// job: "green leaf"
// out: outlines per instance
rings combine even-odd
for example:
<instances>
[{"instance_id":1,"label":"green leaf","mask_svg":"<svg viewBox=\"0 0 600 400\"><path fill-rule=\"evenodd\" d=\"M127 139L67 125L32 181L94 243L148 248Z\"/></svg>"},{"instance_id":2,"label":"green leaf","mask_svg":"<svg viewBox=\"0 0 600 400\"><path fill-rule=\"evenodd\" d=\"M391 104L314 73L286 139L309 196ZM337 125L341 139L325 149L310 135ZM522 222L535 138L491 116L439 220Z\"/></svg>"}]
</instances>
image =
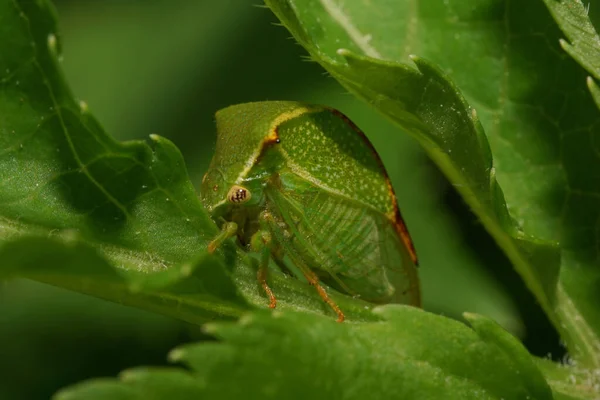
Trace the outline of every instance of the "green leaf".
<instances>
[{"instance_id":1,"label":"green leaf","mask_svg":"<svg viewBox=\"0 0 600 400\"><path fill-rule=\"evenodd\" d=\"M597 79L600 79L600 39L589 17L589 8L585 7L581 0L544 0L545 3L554 19L563 33L567 36L568 41L561 39L560 44L563 49L576 61ZM588 7L592 5L588 2Z\"/></svg>"},{"instance_id":2,"label":"green leaf","mask_svg":"<svg viewBox=\"0 0 600 400\"><path fill-rule=\"evenodd\" d=\"M60 45L53 8L45 1L35 2L0 0L0 175L0 278L27 277L125 304L144 308L198 324L215 316L235 317L254 306L266 307L267 301L257 282L254 262L232 244L216 257L208 257L205 252L208 242L217 234L217 228L205 212L188 177L180 152L170 141L152 134L149 144L139 141L120 143L108 136L84 105L75 101L59 69ZM290 279L280 272L273 271L271 282L281 309L302 309L318 313L331 313L313 289L304 283ZM332 294L351 320L377 320L370 312L371 305L342 295Z\"/></svg>"},{"instance_id":3,"label":"green leaf","mask_svg":"<svg viewBox=\"0 0 600 400\"><path fill-rule=\"evenodd\" d=\"M0 255L3 261L3 268L0 272L0 277L25 277L121 303L139 307L199 324L204 322L215 314L231 317L238 317L248 306L244 299L239 295L235 286L216 257L200 256L197 260L175 266L164 272L149 274L133 273L113 267L88 244L76 238L57 238L25 237L20 240L8 242L0 247Z\"/></svg>"},{"instance_id":4,"label":"green leaf","mask_svg":"<svg viewBox=\"0 0 600 400\"><path fill-rule=\"evenodd\" d=\"M168 140L152 136L152 148L142 142L118 143L106 135L84 105L75 102L57 67L59 47L54 19L47 3L3 1L0 5L2 18L0 67L1 76L0 107L3 111L0 123L0 240L0 251L3 261L0 276L24 276L128 304L141 305L189 320L197 320L209 310L235 316L248 307L238 295L229 275L218 262L203 259L189 261L201 252L216 228L203 211L189 182L179 151ZM116 268L142 273L165 271L186 278L194 272L202 275L215 291L173 297L173 293L128 295L142 289L141 278L125 277ZM163 272L160 279L162 287L173 283ZM231 304L222 306L225 297Z\"/></svg>"},{"instance_id":5,"label":"green leaf","mask_svg":"<svg viewBox=\"0 0 600 400\"><path fill-rule=\"evenodd\" d=\"M422 4L381 0L368 2L266 0L267 4L311 56L345 87L372 105L417 139L454 185L507 255L560 333L574 357L588 367L600 367L600 310L597 299L600 271L597 267L598 172L600 167L594 142L600 128L598 110L581 87L584 81L582 71L562 54L558 42L559 33L543 4L534 2L517 5L490 0L474 4L466 0ZM417 69L407 64L410 54L420 55L411 57ZM444 74L433 62L437 62L449 75Z\"/></svg>"},{"instance_id":6,"label":"green leaf","mask_svg":"<svg viewBox=\"0 0 600 400\"><path fill-rule=\"evenodd\" d=\"M482 317L469 316L473 330L461 323L407 306L386 306L376 310L386 319L382 322L351 324L338 324L330 319L299 313L256 313L244 317L237 323L221 323L207 326L207 330L222 339L223 343L209 342L184 346L171 352L171 360L183 362L190 370L141 368L123 372L120 384L113 381L92 381L65 390L57 395L56 400L102 399L127 393L126 399L161 398L235 398L255 399L276 398L299 398L361 399L374 398L413 399L424 398L465 399L551 399L553 394L523 346L495 323Z\"/></svg>"}]
</instances>

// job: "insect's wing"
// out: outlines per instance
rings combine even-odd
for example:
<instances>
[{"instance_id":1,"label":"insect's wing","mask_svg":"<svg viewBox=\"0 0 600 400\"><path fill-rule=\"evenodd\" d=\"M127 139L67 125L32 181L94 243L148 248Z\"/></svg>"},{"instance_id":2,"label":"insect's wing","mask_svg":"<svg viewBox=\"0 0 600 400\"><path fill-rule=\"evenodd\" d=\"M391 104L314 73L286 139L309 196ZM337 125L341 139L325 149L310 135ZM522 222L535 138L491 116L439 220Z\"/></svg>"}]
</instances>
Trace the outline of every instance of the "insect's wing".
<instances>
[{"instance_id":1,"label":"insect's wing","mask_svg":"<svg viewBox=\"0 0 600 400\"><path fill-rule=\"evenodd\" d=\"M400 237L397 230L390 220L386 218L382 218L381 229L380 234L382 239L380 243L387 275L390 282L396 289L393 298L393 302L418 306L421 307L421 298L417 267L414 263L414 259L408 250L405 243Z\"/></svg>"},{"instance_id":2,"label":"insect's wing","mask_svg":"<svg viewBox=\"0 0 600 400\"><path fill-rule=\"evenodd\" d=\"M272 229L277 239L285 249L300 255L317 274L325 281L352 295L357 295L372 302L395 302L420 306L420 295L416 270L392 223L386 216L355 201L332 193L317 187L292 175L282 174L279 184L270 184L266 190L270 212L276 216Z\"/></svg>"}]
</instances>

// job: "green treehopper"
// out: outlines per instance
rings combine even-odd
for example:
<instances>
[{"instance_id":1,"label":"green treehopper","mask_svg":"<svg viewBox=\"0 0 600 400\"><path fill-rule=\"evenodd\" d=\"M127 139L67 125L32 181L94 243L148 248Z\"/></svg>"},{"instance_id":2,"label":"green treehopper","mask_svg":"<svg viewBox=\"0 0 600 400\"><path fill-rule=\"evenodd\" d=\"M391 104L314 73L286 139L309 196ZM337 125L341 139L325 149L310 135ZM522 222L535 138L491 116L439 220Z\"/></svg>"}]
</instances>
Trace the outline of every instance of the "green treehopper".
<instances>
[{"instance_id":1,"label":"green treehopper","mask_svg":"<svg viewBox=\"0 0 600 400\"><path fill-rule=\"evenodd\" d=\"M231 106L216 113L218 135L215 153L208 171L203 178L201 192L203 204L222 231L208 246L211 253L228 238L236 236L238 243L247 250L261 254L257 278L269 299L271 308L276 307L276 299L267 282L267 268L271 258L282 270L287 270L283 257L287 257L336 313L340 322L344 320L344 314L330 298L319 282L324 282L342 292L376 303L396 302L420 306L420 291L416 268L417 258L409 233L399 211L394 191L380 158L364 134L344 115L335 109L292 102L259 102Z\"/></svg>"}]
</instances>

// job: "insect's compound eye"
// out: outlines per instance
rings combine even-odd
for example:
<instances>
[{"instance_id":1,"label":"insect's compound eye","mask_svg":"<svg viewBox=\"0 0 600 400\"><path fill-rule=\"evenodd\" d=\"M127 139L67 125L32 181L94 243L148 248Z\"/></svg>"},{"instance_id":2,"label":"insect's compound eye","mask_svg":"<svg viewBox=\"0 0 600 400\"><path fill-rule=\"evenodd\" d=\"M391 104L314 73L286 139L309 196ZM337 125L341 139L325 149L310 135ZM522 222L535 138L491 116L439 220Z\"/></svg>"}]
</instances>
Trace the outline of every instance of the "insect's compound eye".
<instances>
[{"instance_id":1,"label":"insect's compound eye","mask_svg":"<svg viewBox=\"0 0 600 400\"><path fill-rule=\"evenodd\" d=\"M228 193L227 198L228 201L235 204L239 204L244 203L250 200L251 196L250 191L243 187L236 185L231 187Z\"/></svg>"}]
</instances>

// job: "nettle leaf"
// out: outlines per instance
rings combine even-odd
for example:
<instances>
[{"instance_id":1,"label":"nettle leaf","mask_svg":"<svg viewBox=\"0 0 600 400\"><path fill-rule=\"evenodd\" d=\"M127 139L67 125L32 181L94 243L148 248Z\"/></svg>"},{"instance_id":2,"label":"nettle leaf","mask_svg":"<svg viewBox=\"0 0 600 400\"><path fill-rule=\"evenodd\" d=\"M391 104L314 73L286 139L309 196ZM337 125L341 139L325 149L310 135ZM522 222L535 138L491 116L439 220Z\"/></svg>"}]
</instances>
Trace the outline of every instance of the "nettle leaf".
<instances>
[{"instance_id":1,"label":"nettle leaf","mask_svg":"<svg viewBox=\"0 0 600 400\"><path fill-rule=\"evenodd\" d=\"M585 89L583 72L558 45L560 34L543 3L532 2L516 5L494 0L474 3L466 0L418 3L380 0L368 2L265 0L267 4L310 55L346 88L368 102L416 138L455 186L508 256L559 331L572 355L583 365L600 368L600 311L597 294L600 289L600 270L598 266L599 166L598 150L595 144L600 128L600 114ZM426 59L439 63L448 75L443 74L437 66Z\"/></svg>"},{"instance_id":2,"label":"nettle leaf","mask_svg":"<svg viewBox=\"0 0 600 400\"><path fill-rule=\"evenodd\" d=\"M552 399L550 390L531 358L519 342L495 323L483 317L468 315L472 330L462 323L406 306L386 306L376 310L386 321L357 324L339 324L323 317L297 313L257 313L245 316L237 323L209 324L206 329L223 341L188 345L171 352L171 360L184 363L189 369L174 368L170 369L139 368L122 372L120 381L108 380L91 381L65 390L56 396L57 400L122 398L127 399L166 398L240 398L248 399L287 398L365 399L370 398L414 399L419 398L470 399Z\"/></svg>"},{"instance_id":3,"label":"nettle leaf","mask_svg":"<svg viewBox=\"0 0 600 400\"><path fill-rule=\"evenodd\" d=\"M587 83L591 94L594 99L597 106L600 110L600 90L594 80L600 79L600 38L589 17L589 8L592 4L587 2L587 9L580 0L545 0L546 5L557 23L559 27L566 36L568 40L560 39L560 45L569 55L592 75L587 78Z\"/></svg>"},{"instance_id":4,"label":"nettle leaf","mask_svg":"<svg viewBox=\"0 0 600 400\"><path fill-rule=\"evenodd\" d=\"M46 1L0 1L0 260L0 278L26 277L122 303L158 312L195 323L201 323L214 316L235 317L255 306L264 307L268 304L256 280L256 269L251 259L231 245L217 256L206 255L207 244L217 234L217 228L205 212L188 177L180 152L170 141L152 134L149 143L138 141L119 143L106 134L84 104L74 99L59 68L60 45L53 8ZM279 296L279 309L302 309L318 313L330 313L315 290L274 270L270 281ZM351 320L375 320L379 318L370 313L371 305L345 296L332 294Z\"/></svg>"},{"instance_id":5,"label":"nettle leaf","mask_svg":"<svg viewBox=\"0 0 600 400\"><path fill-rule=\"evenodd\" d=\"M562 31L567 37L569 41L561 39L560 43L562 48L575 60L591 74L597 79L600 79L600 39L589 17L589 8L585 7L581 0L544 0L553 17ZM587 7L592 6L589 2Z\"/></svg>"},{"instance_id":6,"label":"nettle leaf","mask_svg":"<svg viewBox=\"0 0 600 400\"><path fill-rule=\"evenodd\" d=\"M5 1L0 3L1 26L0 31L0 110L0 256L3 260L0 277L24 276L121 302L139 305L190 320L197 320L208 310L234 316L249 307L238 294L229 274L219 262L208 257L198 258L216 227L202 211L188 178L179 151L167 140L153 135L150 146L142 142L118 143L105 134L95 119L89 114L85 104L74 101L57 65L60 50L52 10L47 2L23 2ZM139 273L161 272L156 280L165 291L150 295L133 293L144 290L143 280ZM211 288L197 293L173 286L174 281L167 276L179 273L182 286ZM200 282L196 274L202 275L206 282ZM228 306L222 305L224 297L230 302Z\"/></svg>"}]
</instances>

